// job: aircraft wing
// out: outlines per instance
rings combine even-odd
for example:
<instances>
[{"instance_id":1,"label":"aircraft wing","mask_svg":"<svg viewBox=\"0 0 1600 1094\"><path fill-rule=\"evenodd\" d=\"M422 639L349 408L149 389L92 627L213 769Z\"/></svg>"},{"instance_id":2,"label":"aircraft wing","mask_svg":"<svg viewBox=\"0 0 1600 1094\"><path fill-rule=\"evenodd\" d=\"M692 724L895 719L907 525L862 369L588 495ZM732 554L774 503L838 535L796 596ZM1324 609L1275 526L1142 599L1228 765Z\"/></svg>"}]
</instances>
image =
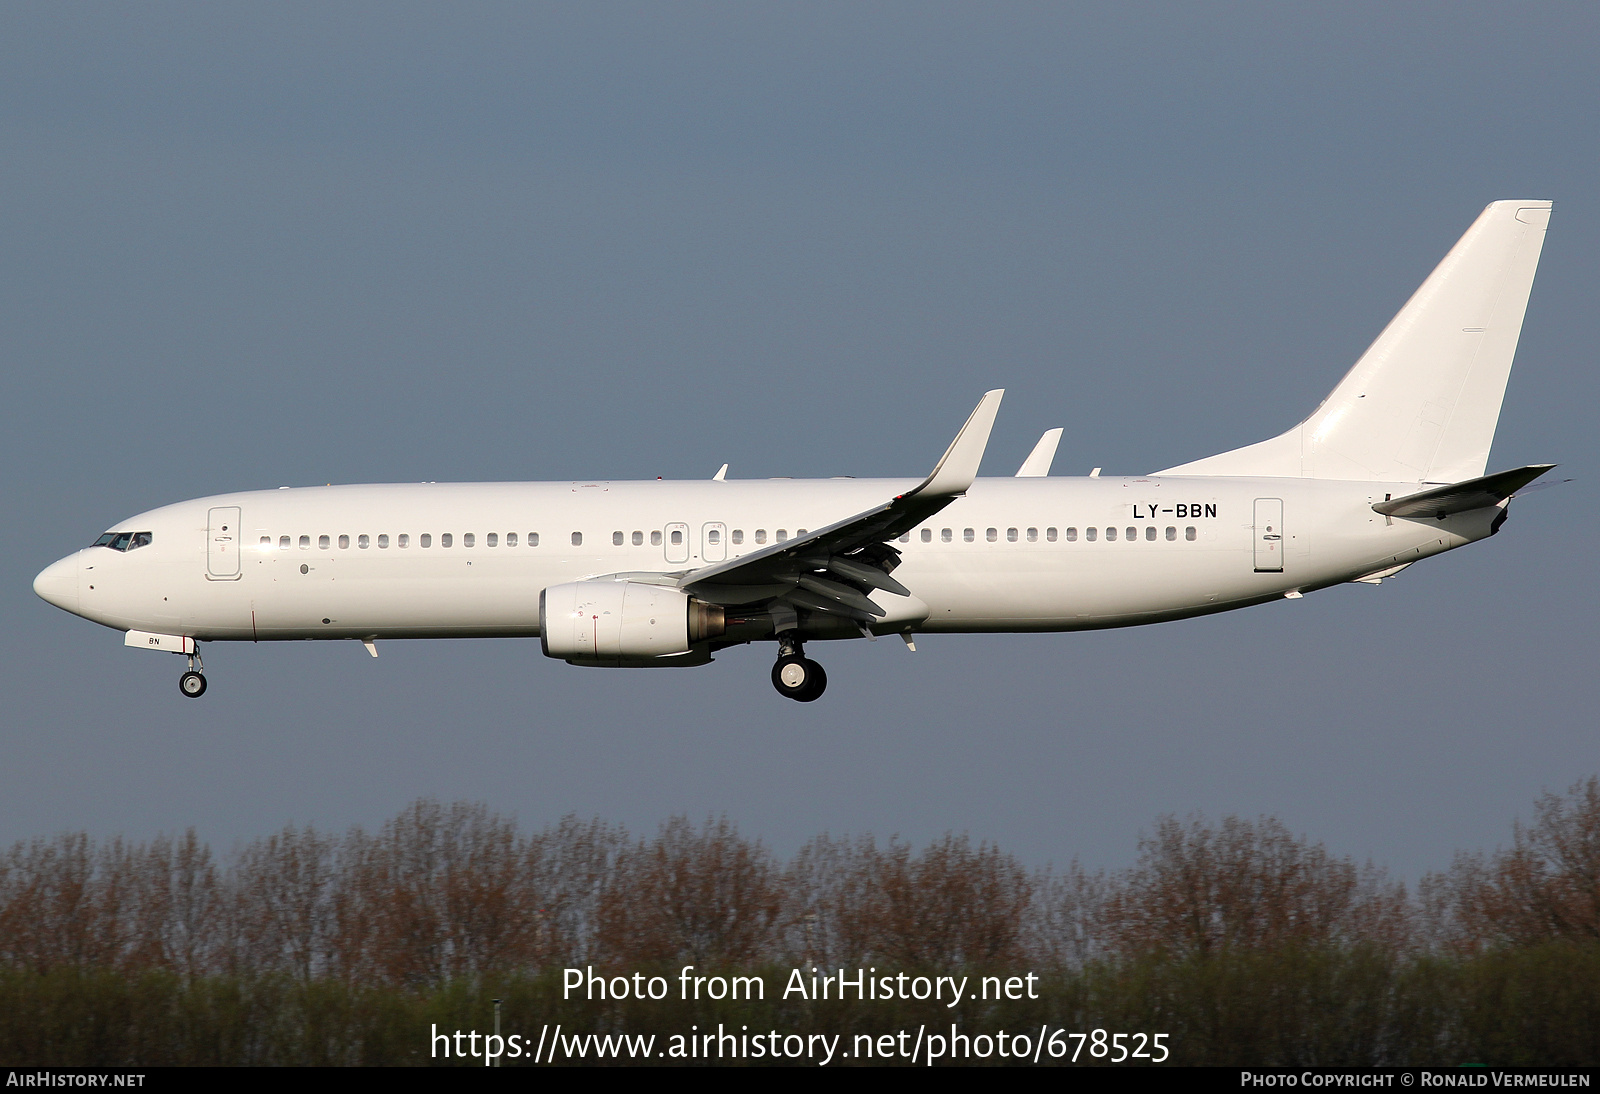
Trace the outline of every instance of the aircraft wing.
<instances>
[{"instance_id":1,"label":"aircraft wing","mask_svg":"<svg viewBox=\"0 0 1600 1094\"><path fill-rule=\"evenodd\" d=\"M1405 518L1442 518L1451 514L1465 512L1498 504L1557 465L1528 466L1426 490L1400 498L1372 504L1372 509L1381 514Z\"/></svg>"},{"instance_id":2,"label":"aircraft wing","mask_svg":"<svg viewBox=\"0 0 1600 1094\"><path fill-rule=\"evenodd\" d=\"M906 598L912 594L889 575L900 555L888 542L919 525L965 492L975 480L1004 392L1000 388L986 393L932 472L920 485L871 509L781 543L683 574L676 583L700 599L729 606L774 601L797 608L841 615L863 624L888 614L866 595L875 589Z\"/></svg>"}]
</instances>

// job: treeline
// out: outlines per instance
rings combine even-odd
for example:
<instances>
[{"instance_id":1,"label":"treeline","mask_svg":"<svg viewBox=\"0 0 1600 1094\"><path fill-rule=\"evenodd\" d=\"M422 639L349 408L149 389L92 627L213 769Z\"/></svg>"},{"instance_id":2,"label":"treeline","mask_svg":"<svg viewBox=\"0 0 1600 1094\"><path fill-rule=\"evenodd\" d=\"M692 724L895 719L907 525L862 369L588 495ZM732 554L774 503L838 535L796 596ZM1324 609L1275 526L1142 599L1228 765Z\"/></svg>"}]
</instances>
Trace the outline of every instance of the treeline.
<instances>
[{"instance_id":1,"label":"treeline","mask_svg":"<svg viewBox=\"0 0 1600 1094\"><path fill-rule=\"evenodd\" d=\"M0 1063L428 1062L427 1027L489 1029L489 998L500 995L519 1029L562 1020L572 1029L680 1032L725 1021L806 1032L883 1032L923 1022L1168 1032L1176 1063L1600 1063L1600 781L1592 778L1562 795L1545 795L1501 852L1463 855L1412 891L1377 868L1335 855L1272 820L1161 818L1127 871L1029 870L1000 849L951 835L919 849L900 841L820 836L784 860L725 820L671 820L649 838L576 817L531 834L480 805L418 801L376 832L286 828L221 861L193 834L138 843L75 834L15 844L0 857ZM1042 999L1005 1002L832 1004L778 998L790 967L1042 976ZM560 970L591 965L610 973L675 972L688 963L705 973L764 972L769 993L760 1003L563 1003Z\"/></svg>"}]
</instances>

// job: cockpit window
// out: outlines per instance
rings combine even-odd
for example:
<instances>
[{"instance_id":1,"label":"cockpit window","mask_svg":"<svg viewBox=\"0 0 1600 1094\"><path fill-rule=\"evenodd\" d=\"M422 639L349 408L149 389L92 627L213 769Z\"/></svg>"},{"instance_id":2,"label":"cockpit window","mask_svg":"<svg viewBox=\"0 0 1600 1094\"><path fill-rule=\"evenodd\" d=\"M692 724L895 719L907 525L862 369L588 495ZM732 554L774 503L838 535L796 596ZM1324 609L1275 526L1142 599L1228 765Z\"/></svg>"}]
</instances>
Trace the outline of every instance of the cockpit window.
<instances>
[{"instance_id":1,"label":"cockpit window","mask_svg":"<svg viewBox=\"0 0 1600 1094\"><path fill-rule=\"evenodd\" d=\"M97 539L92 546L104 546L116 551L123 552L149 545L153 539L152 532L144 532L107 532Z\"/></svg>"}]
</instances>

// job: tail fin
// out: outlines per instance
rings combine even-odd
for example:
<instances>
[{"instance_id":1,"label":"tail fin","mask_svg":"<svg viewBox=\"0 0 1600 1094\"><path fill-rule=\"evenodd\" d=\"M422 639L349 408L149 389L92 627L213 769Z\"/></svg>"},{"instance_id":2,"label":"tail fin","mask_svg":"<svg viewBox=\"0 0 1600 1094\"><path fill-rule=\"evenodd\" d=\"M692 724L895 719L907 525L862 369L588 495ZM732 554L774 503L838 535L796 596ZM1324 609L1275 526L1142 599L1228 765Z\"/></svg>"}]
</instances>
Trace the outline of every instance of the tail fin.
<instances>
[{"instance_id":1,"label":"tail fin","mask_svg":"<svg viewBox=\"0 0 1600 1094\"><path fill-rule=\"evenodd\" d=\"M1316 411L1306 420L1279 437L1161 471L1156 474L1285 477L1401 482L1458 482L1483 475L1552 206L1550 201L1510 200L1491 203Z\"/></svg>"}]
</instances>

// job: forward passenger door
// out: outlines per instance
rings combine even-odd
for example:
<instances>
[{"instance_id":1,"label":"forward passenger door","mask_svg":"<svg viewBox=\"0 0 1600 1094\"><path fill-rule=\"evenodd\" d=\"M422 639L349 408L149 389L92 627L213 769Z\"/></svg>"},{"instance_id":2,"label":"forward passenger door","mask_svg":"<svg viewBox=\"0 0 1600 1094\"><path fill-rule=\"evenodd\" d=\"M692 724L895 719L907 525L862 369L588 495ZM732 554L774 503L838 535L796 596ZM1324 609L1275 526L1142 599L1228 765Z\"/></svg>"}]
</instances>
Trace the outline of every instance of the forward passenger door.
<instances>
[{"instance_id":1,"label":"forward passenger door","mask_svg":"<svg viewBox=\"0 0 1600 1094\"><path fill-rule=\"evenodd\" d=\"M237 507L214 507L209 510L207 545L207 578L213 580L234 580L242 576L239 550L241 509Z\"/></svg>"}]
</instances>

